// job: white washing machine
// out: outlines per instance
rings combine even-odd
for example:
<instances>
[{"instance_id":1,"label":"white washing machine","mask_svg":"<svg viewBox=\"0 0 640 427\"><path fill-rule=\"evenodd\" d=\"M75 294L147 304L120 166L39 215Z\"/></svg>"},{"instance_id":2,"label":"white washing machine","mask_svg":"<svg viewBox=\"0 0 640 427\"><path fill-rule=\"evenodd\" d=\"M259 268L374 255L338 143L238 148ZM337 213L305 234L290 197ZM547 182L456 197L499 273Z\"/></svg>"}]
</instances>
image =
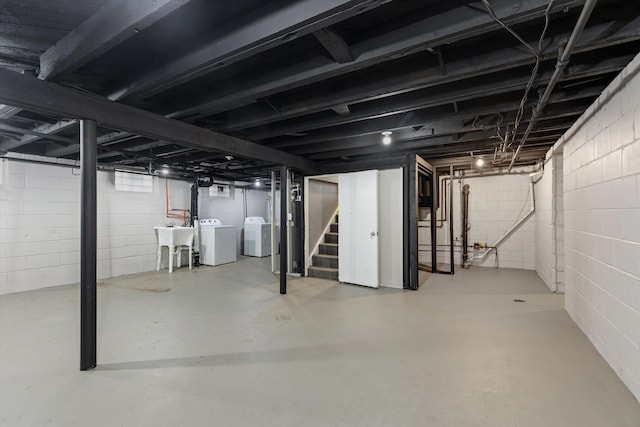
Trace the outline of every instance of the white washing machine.
<instances>
[{"instance_id":1,"label":"white washing machine","mask_svg":"<svg viewBox=\"0 0 640 427\"><path fill-rule=\"evenodd\" d=\"M244 230L244 255L259 257L271 256L271 223L265 223L264 218L260 217L248 217L245 219Z\"/></svg>"},{"instance_id":2,"label":"white washing machine","mask_svg":"<svg viewBox=\"0 0 640 427\"><path fill-rule=\"evenodd\" d=\"M217 219L202 219L199 221L200 229L200 256L199 263L213 266L233 262L237 261L237 227L232 225L223 225L221 221Z\"/></svg>"}]
</instances>

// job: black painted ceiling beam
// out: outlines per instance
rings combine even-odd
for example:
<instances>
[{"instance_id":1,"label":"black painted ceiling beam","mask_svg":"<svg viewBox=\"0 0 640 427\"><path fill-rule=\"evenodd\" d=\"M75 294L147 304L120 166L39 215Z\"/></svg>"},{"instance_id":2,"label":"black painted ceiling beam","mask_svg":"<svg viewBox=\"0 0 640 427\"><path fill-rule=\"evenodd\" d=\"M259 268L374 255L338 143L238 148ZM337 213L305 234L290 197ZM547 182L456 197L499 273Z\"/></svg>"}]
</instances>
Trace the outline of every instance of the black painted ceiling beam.
<instances>
[{"instance_id":1,"label":"black painted ceiling beam","mask_svg":"<svg viewBox=\"0 0 640 427\"><path fill-rule=\"evenodd\" d=\"M39 125L31 129L25 129L22 133L23 137L15 141L7 141L0 143L0 150L5 151L12 151L18 148L31 143L44 139L56 140L56 134L72 127L77 126L77 121L73 120L63 120L50 124L48 123Z\"/></svg>"},{"instance_id":2,"label":"black painted ceiling beam","mask_svg":"<svg viewBox=\"0 0 640 427\"><path fill-rule=\"evenodd\" d=\"M65 73L72 72L156 22L191 0L159 0L147 1L113 0L108 2L94 14L42 54L40 58L40 79L51 80Z\"/></svg>"},{"instance_id":3,"label":"black painted ceiling beam","mask_svg":"<svg viewBox=\"0 0 640 427\"><path fill-rule=\"evenodd\" d=\"M431 152L435 153L446 152L456 153L469 151L474 149L468 147L480 147L492 150L500 142L495 136L495 132L478 130L470 133L463 138L459 139L455 139L449 136L423 139L404 142L400 141L396 142L389 146L383 146L379 143L369 147L348 149L322 153L310 156L313 160L320 160L339 159L343 157L348 157L374 154L385 155L398 153L417 152ZM562 129L557 130L549 135L533 136L527 140L532 142L532 146L537 141L543 141L552 144L570 127L570 124Z\"/></svg>"},{"instance_id":4,"label":"black painted ceiling beam","mask_svg":"<svg viewBox=\"0 0 640 427\"><path fill-rule=\"evenodd\" d=\"M490 75L480 78L465 80L460 82L408 93L361 105L351 109L351 114L310 120L303 120L298 123L284 126L274 126L267 129L244 133L249 140L261 140L299 132L331 127L398 114L406 113L415 110L445 105L455 102L459 103L464 101L524 90L530 77L531 70L522 69L502 76ZM630 55L617 58L606 58L595 64L573 64L567 68L567 73L563 81L570 81L594 77L621 71L634 56ZM547 84L554 71L550 70L543 73L536 79L535 88Z\"/></svg>"},{"instance_id":5,"label":"black painted ceiling beam","mask_svg":"<svg viewBox=\"0 0 640 427\"><path fill-rule=\"evenodd\" d=\"M449 83L532 64L536 59L519 45L475 55L470 59L468 55L464 55L460 58L452 58L447 63L447 74L442 76L439 65L425 66L399 74L395 68L389 76L370 75L367 79L357 79L345 89L312 96L306 96L289 104L279 105L278 112L268 111L256 111L248 116L238 114L216 129L225 132L254 127L331 109L337 105L350 105L369 101ZM619 22L613 29L611 23L593 25L584 29L574 54L606 48L615 45L640 40L640 17L636 17L626 22ZM546 41L543 56L544 60L557 59L559 46L569 37L570 32L555 35Z\"/></svg>"},{"instance_id":6,"label":"black painted ceiling beam","mask_svg":"<svg viewBox=\"0 0 640 427\"><path fill-rule=\"evenodd\" d=\"M174 111L169 117L183 117L197 118L249 104L259 99L287 90L365 68L441 45L454 42L494 31L500 27L486 11L480 2L465 5L353 45L350 48L356 59L347 63L338 63L329 58L317 57L304 62L285 66L273 72L263 74L239 86L229 85L226 90L209 94L201 99L190 102L178 111ZM497 14L509 25L541 18L549 0L523 0L516 2L509 0L493 0L492 5ZM551 9L552 13L581 5L584 1L576 0L556 0Z\"/></svg>"},{"instance_id":7,"label":"black painted ceiling beam","mask_svg":"<svg viewBox=\"0 0 640 427\"><path fill-rule=\"evenodd\" d=\"M377 136L383 131L389 130L394 131L408 130L416 134L433 135L448 134L458 132L467 128L475 117L496 114L500 112L505 113L517 110L520 102L521 94L514 93L509 96L501 96L499 100L493 99L474 100L473 104L461 106L458 114L440 107L412 111L407 113L384 117L374 120L352 123L329 129L317 131L308 136L275 141L271 146L282 149L286 147L295 152L307 154L309 145L316 144L320 147L331 147L331 141L351 140L355 138ZM600 93L604 86L562 91L552 94L550 104L575 100L585 100L589 101ZM579 101L580 109L585 101ZM302 147L299 152L293 147ZM562 114L562 108L560 108L558 114ZM568 109L573 114L574 110Z\"/></svg>"},{"instance_id":8,"label":"black painted ceiling beam","mask_svg":"<svg viewBox=\"0 0 640 427\"><path fill-rule=\"evenodd\" d=\"M154 65L133 78L123 82L112 89L109 98L115 100L124 100L143 99L243 59L348 18L385 3L390 0L300 0L286 4L282 4L267 11L259 9L251 16L246 17L246 22L240 23L227 33L214 35L209 42L198 46L190 51L176 51L166 56L171 59L164 63Z\"/></svg>"},{"instance_id":9,"label":"black painted ceiling beam","mask_svg":"<svg viewBox=\"0 0 640 427\"><path fill-rule=\"evenodd\" d=\"M315 163L304 158L240 139L221 134L132 107L112 102L102 97L70 89L59 85L9 71L0 69L0 103L43 114L90 119L97 121L98 125L152 138L170 141L184 146L196 148L206 151L219 151L250 159L257 159L283 165L306 172L316 172L318 167Z\"/></svg>"},{"instance_id":10,"label":"black painted ceiling beam","mask_svg":"<svg viewBox=\"0 0 640 427\"><path fill-rule=\"evenodd\" d=\"M313 33L314 37L319 41L335 61L339 63L346 63L354 61L355 57L345 40L331 28L323 28Z\"/></svg>"}]
</instances>

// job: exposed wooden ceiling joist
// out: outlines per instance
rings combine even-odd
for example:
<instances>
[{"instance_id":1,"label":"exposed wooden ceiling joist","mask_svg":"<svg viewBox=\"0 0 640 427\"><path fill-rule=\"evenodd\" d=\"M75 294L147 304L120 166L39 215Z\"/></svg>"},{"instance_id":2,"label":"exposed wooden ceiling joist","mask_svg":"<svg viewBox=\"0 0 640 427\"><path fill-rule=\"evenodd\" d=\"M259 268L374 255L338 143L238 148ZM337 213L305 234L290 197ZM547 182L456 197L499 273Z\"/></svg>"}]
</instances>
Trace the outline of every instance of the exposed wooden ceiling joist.
<instances>
[{"instance_id":1,"label":"exposed wooden ceiling joist","mask_svg":"<svg viewBox=\"0 0 640 427\"><path fill-rule=\"evenodd\" d=\"M0 86L0 102L31 111L65 117L83 118L95 120L98 124L114 129L118 129L148 137L167 140L183 145L209 151L221 151L246 158L263 160L308 172L316 172L318 168L315 162L277 150L247 141L214 132L132 107L111 102L105 98L80 92L52 83L6 70L0 68L0 79L4 84Z\"/></svg>"},{"instance_id":2,"label":"exposed wooden ceiling joist","mask_svg":"<svg viewBox=\"0 0 640 427\"><path fill-rule=\"evenodd\" d=\"M304 63L296 63L273 72L261 75L240 85L228 85L225 90L208 95L178 111L172 113L170 117L203 116L250 103L257 99L324 79L366 68L366 67L443 44L451 43L468 37L477 36L495 30L498 26L489 15L480 10L465 5L447 12L358 43L350 47L356 59L346 63L338 63L328 58L315 58ZM548 0L523 0L516 3L510 0L493 0L493 6L499 16L504 16L507 23L512 24L539 17L548 4ZM560 10L581 5L581 0L558 0L553 3L552 10Z\"/></svg>"},{"instance_id":3,"label":"exposed wooden ceiling joist","mask_svg":"<svg viewBox=\"0 0 640 427\"><path fill-rule=\"evenodd\" d=\"M211 41L186 52L175 52L172 59L162 64L155 64L141 74L114 87L108 97L113 100L144 98L195 78L220 67L226 66L247 57L340 21L377 6L389 0L368 0L364 1L350 0L303 0L272 8L268 11L261 10L259 16L225 34L216 34Z\"/></svg>"},{"instance_id":4,"label":"exposed wooden ceiling joist","mask_svg":"<svg viewBox=\"0 0 640 427\"><path fill-rule=\"evenodd\" d=\"M39 78L47 80L51 80L64 73L73 71L166 16L191 0L165 0L143 1L115 0L109 2L94 14L41 55Z\"/></svg>"}]
</instances>

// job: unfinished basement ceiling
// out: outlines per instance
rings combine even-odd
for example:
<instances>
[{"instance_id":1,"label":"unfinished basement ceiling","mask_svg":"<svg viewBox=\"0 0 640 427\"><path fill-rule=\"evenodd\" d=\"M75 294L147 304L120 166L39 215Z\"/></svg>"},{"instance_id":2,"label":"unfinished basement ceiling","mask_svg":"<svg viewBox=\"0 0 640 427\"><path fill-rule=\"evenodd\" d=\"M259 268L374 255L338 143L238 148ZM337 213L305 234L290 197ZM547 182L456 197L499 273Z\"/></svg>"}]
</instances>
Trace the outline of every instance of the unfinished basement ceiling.
<instances>
[{"instance_id":1,"label":"unfinished basement ceiling","mask_svg":"<svg viewBox=\"0 0 640 427\"><path fill-rule=\"evenodd\" d=\"M586 2L574 0L506 0L474 1L393 0L345 1L338 0L258 1L163 0L132 2L121 0L5 0L0 2L0 67L109 99L113 105L124 104L236 138L222 147L215 141L198 145L180 143L179 138L158 139L158 135L138 135L99 121L98 162L114 167L147 170L166 165L185 174L237 179L266 175L277 165L277 152L287 153L287 159L303 159L321 173L394 163L408 153L417 153L432 163L468 166L473 156L482 156L494 167L508 167L533 114L535 104L546 87ZM640 2L627 0L599 0L589 18L569 62L514 164L534 165L640 50ZM0 150L75 160L79 158L78 125L75 118L50 109L25 110L8 105L0 107ZM258 144L236 152L230 144L238 139ZM391 145L381 144L383 130L393 132ZM277 149L275 158L250 147ZM47 93L42 94L42 103L47 105Z\"/></svg>"}]
</instances>

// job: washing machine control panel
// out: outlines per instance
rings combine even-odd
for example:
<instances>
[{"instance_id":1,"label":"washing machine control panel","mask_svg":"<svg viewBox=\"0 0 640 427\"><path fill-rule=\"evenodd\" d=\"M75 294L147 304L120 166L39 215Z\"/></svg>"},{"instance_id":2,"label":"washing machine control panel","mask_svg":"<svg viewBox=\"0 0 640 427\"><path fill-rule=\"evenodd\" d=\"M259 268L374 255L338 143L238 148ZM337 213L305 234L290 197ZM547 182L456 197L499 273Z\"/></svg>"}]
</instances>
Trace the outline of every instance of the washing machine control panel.
<instances>
[{"instance_id":1,"label":"washing machine control panel","mask_svg":"<svg viewBox=\"0 0 640 427\"><path fill-rule=\"evenodd\" d=\"M218 219L201 219L200 221L199 219L200 225L201 226L216 226L223 225L222 222Z\"/></svg>"}]
</instances>

